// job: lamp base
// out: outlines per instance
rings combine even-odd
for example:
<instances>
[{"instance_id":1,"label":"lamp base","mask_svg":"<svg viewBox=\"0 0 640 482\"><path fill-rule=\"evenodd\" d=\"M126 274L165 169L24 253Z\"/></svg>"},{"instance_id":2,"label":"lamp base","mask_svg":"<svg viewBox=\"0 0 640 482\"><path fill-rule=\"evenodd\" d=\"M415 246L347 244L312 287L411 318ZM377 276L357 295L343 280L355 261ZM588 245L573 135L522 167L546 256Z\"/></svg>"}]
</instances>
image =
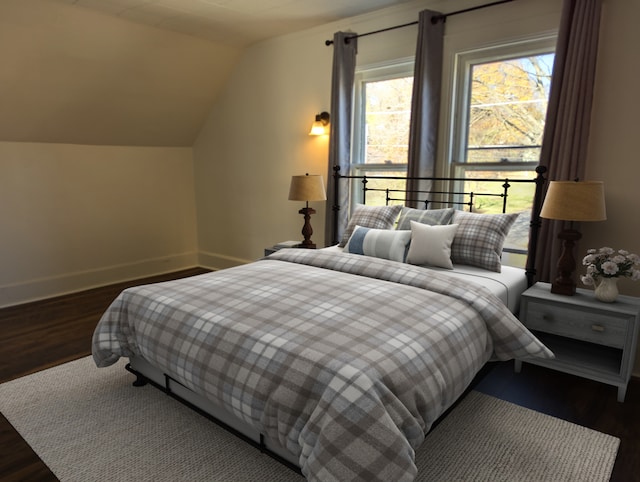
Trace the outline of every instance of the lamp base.
<instances>
[{"instance_id":1,"label":"lamp base","mask_svg":"<svg viewBox=\"0 0 640 482\"><path fill-rule=\"evenodd\" d=\"M551 292L557 294L571 296L575 295L576 291L576 283L572 280L567 281L559 277L552 282L551 287Z\"/></svg>"},{"instance_id":2,"label":"lamp base","mask_svg":"<svg viewBox=\"0 0 640 482\"><path fill-rule=\"evenodd\" d=\"M310 223L310 218L311 214L315 214L316 212L313 208L309 208L307 204L307 207L303 208L298 211L299 213L304 215L304 225L301 232L302 232L304 239L298 246L300 248L316 249L316 245L311 240L311 235L313 234L313 230Z\"/></svg>"},{"instance_id":3,"label":"lamp base","mask_svg":"<svg viewBox=\"0 0 640 482\"><path fill-rule=\"evenodd\" d=\"M581 235L578 231L571 229L567 229L559 232L558 239L562 240L562 252L557 264L558 276L552 283L551 288L552 293L570 296L576 295L576 284L573 278L573 273L576 267L576 263L573 254L573 249L576 241L580 239Z\"/></svg>"}]
</instances>

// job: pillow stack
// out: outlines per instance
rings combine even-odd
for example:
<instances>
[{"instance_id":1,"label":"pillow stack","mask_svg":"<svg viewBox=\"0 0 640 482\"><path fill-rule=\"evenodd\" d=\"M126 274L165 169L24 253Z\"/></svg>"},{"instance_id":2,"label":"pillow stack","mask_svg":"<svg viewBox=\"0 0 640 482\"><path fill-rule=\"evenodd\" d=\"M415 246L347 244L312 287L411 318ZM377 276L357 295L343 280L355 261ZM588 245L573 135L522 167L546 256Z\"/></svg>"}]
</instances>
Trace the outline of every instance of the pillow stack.
<instances>
[{"instance_id":1,"label":"pillow stack","mask_svg":"<svg viewBox=\"0 0 640 482\"><path fill-rule=\"evenodd\" d=\"M519 214L480 214L456 210L452 208L429 210L416 209L399 206L370 206L358 205L351 218L339 246L345 248L345 252L377 257L407 263L452 269L454 264L470 265L497 272L501 272L501 259L504 240ZM399 215L400 216L395 230L394 225Z\"/></svg>"}]
</instances>

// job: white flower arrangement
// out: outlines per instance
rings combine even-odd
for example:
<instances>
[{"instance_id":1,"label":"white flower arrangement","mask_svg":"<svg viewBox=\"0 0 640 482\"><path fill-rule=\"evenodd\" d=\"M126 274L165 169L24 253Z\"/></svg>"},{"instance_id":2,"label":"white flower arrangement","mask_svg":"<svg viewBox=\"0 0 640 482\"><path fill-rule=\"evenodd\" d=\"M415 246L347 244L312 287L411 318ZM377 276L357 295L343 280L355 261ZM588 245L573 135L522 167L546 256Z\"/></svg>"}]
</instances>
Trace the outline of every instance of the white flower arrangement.
<instances>
[{"instance_id":1,"label":"white flower arrangement","mask_svg":"<svg viewBox=\"0 0 640 482\"><path fill-rule=\"evenodd\" d=\"M603 247L598 250L593 249L589 249L586 256L583 259L582 264L586 266L586 274L581 277L582 283L588 286L595 285L597 278L609 278L628 277L635 281L640 280L640 256L628 252L624 250L617 250L607 247Z\"/></svg>"}]
</instances>

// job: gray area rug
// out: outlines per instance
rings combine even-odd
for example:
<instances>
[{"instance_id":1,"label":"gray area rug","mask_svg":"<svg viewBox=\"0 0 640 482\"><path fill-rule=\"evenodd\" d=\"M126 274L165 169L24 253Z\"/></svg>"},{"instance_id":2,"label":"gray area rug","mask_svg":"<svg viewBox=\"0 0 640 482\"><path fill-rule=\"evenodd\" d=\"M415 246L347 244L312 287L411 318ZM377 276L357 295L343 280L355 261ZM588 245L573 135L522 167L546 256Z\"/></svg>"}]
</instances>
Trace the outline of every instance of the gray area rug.
<instances>
[{"instance_id":1,"label":"gray area rug","mask_svg":"<svg viewBox=\"0 0 640 482\"><path fill-rule=\"evenodd\" d=\"M134 377L124 370L124 360L109 368L97 369L88 357L0 385L0 410L10 422L60 480L65 481L302 481L302 477L151 386L135 388L130 385ZM482 480L487 481L608 481L611 473L619 444L619 439L476 392L472 392L429 434L416 456L420 481Z\"/></svg>"}]
</instances>

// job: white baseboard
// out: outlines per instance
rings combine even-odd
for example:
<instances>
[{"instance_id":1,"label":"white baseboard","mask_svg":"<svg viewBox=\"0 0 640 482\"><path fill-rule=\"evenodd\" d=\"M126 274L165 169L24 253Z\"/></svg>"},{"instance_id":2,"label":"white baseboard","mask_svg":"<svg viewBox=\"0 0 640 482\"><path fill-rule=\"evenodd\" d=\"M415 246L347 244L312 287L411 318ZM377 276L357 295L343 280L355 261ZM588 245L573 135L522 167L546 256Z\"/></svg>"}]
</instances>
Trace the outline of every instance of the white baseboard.
<instances>
[{"instance_id":1,"label":"white baseboard","mask_svg":"<svg viewBox=\"0 0 640 482\"><path fill-rule=\"evenodd\" d=\"M197 252L192 252L145 260L133 263L118 265L42 278L0 286L0 308L21 304L122 282L191 268L199 266Z\"/></svg>"},{"instance_id":2,"label":"white baseboard","mask_svg":"<svg viewBox=\"0 0 640 482\"><path fill-rule=\"evenodd\" d=\"M237 258L219 254L200 251L198 257L198 265L201 267L213 270L223 269L241 265L251 262L251 260Z\"/></svg>"}]
</instances>

